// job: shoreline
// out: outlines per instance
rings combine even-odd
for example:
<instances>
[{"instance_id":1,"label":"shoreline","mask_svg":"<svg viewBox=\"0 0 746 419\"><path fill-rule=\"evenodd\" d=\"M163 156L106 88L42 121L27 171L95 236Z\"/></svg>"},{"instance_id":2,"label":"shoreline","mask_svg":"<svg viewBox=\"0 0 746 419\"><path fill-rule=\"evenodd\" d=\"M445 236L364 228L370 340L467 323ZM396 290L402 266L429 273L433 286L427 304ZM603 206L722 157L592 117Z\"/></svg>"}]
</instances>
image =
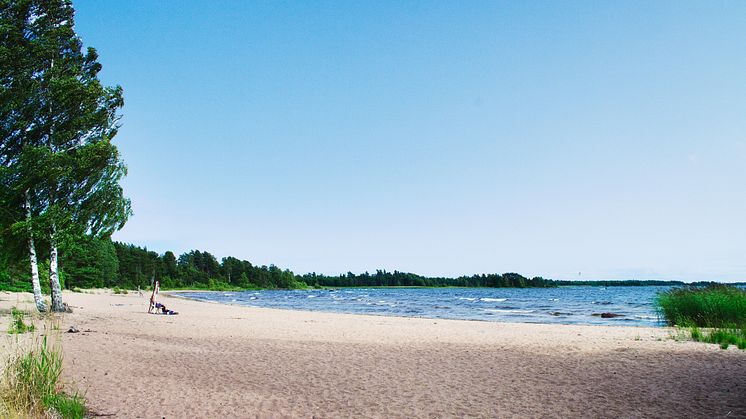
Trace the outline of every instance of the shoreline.
<instances>
[{"instance_id":1,"label":"shoreline","mask_svg":"<svg viewBox=\"0 0 746 419\"><path fill-rule=\"evenodd\" d=\"M198 301L162 293L161 301L181 314L174 316L146 314L149 294L115 295L103 292L99 294L64 293L64 298L75 312L63 316L62 331L75 324L83 333L62 333L65 367L64 378L83 390L93 413L121 417L352 417L460 417L551 416L574 417L646 416L746 416L746 351L720 349L715 345L673 340L669 328L512 323L378 316L248 307ZM31 294L1 294L0 308L31 306Z\"/></svg>"},{"instance_id":2,"label":"shoreline","mask_svg":"<svg viewBox=\"0 0 746 419\"><path fill-rule=\"evenodd\" d=\"M583 326L622 327L664 329L676 329L667 325L659 317L656 325L645 324L641 321L632 319L629 323L623 319L614 320L601 324L597 322L583 321L572 322L552 321L511 321L495 317L494 319L478 318L440 317L421 315L408 316L397 313L370 313L355 311L333 310L304 308L267 307L259 305L254 305L230 301L216 301L185 296L179 293L210 293L214 294L233 293L239 293L245 291L216 291L194 290L174 290L170 291L161 291L161 295L166 295L176 298L192 301L219 304L229 306L304 312L309 313L325 313L382 317L407 318L438 320L449 320L473 322L500 323L518 325L530 324ZM313 292L319 290L277 290L281 291L304 291ZM267 290L248 290L244 292L259 292ZM591 315L591 317L600 317L601 313ZM464 288L468 289L480 289L478 288ZM624 315L620 316L627 319Z\"/></svg>"}]
</instances>

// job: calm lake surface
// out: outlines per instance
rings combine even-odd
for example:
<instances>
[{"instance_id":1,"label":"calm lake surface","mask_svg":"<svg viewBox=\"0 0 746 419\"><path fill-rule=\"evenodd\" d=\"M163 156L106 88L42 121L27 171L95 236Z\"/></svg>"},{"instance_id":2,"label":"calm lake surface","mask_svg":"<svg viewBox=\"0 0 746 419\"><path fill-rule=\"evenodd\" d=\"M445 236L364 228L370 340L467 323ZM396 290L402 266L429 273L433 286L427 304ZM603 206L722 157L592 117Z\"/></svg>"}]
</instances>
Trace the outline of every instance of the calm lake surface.
<instances>
[{"instance_id":1,"label":"calm lake surface","mask_svg":"<svg viewBox=\"0 0 746 419\"><path fill-rule=\"evenodd\" d=\"M509 322L577 324L591 324L635 326L664 326L653 305L656 294L671 288L650 286L630 287L598 287L578 286L574 287L517 289L511 288L427 288L393 289L362 288L330 290L271 290L236 292L179 292L181 296L198 300L267 308L393 316ZM600 313L615 313L623 316L614 318L601 318Z\"/></svg>"}]
</instances>

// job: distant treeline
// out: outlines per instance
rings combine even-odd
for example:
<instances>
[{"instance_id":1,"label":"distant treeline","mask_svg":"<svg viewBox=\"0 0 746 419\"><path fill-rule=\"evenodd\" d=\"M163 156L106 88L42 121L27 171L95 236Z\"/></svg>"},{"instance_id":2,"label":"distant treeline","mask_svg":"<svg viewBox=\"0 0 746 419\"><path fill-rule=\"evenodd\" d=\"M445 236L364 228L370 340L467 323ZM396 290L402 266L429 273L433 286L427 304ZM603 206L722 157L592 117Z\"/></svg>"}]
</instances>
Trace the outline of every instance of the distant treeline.
<instances>
[{"instance_id":1,"label":"distant treeline","mask_svg":"<svg viewBox=\"0 0 746 419\"><path fill-rule=\"evenodd\" d=\"M652 280L555 280L554 283L558 286L638 286L673 286L686 285L684 282L680 281Z\"/></svg>"},{"instance_id":2,"label":"distant treeline","mask_svg":"<svg viewBox=\"0 0 746 419\"><path fill-rule=\"evenodd\" d=\"M269 288L288 289L310 287L396 286L463 287L556 287L553 281L539 277L527 278L517 273L472 275L455 278L439 277L428 277L406 272L378 270L374 273L354 274L350 272L334 276L313 273L298 275L274 265L260 266L232 257L226 257L219 260L207 251L192 250L177 257L171 250L161 254L135 245L116 242L106 239L83 238L61 249L61 266L63 285L67 289L82 288L116 287L132 289L149 287L152 280L159 280L163 288L232 289ZM0 263L0 289L30 290L27 260L14 264Z\"/></svg>"},{"instance_id":3,"label":"distant treeline","mask_svg":"<svg viewBox=\"0 0 746 419\"><path fill-rule=\"evenodd\" d=\"M303 275L298 277L300 281L313 286L342 287L381 286L414 286L437 287L513 287L517 288L538 287L544 288L555 286L552 280L545 279L541 277L528 278L516 273L494 274L487 274L468 276L461 276L456 278L440 277L426 277L416 274L393 271L378 270L374 273L353 274L351 271L344 275L330 276L313 273Z\"/></svg>"},{"instance_id":4,"label":"distant treeline","mask_svg":"<svg viewBox=\"0 0 746 419\"><path fill-rule=\"evenodd\" d=\"M723 284L712 281L700 281L688 283L672 280L553 280L552 283L557 286L602 286L606 287L613 286L680 286L703 287ZM728 285L740 286L746 285L746 283L732 283Z\"/></svg>"},{"instance_id":5,"label":"distant treeline","mask_svg":"<svg viewBox=\"0 0 746 419\"><path fill-rule=\"evenodd\" d=\"M84 288L116 287L132 289L149 287L152 280L159 280L163 288L234 289L269 288L288 289L309 287L389 287L393 286L430 287L504 287L527 288L583 285L606 286L686 285L679 281L625 280L603 281L581 281L551 280L540 277L528 278L516 273L471 275L453 278L445 277L428 277L406 272L378 270L374 273L355 274L351 272L334 276L312 273L297 275L290 271L273 265L260 266L232 257L226 257L219 260L207 251L192 250L177 257L171 250L161 254L135 245L116 242L106 239L83 238L61 249L61 262L63 285L67 289ZM0 258L0 289L13 290L30 290L28 260L9 264L7 258ZM697 283L703 286L710 283Z\"/></svg>"}]
</instances>

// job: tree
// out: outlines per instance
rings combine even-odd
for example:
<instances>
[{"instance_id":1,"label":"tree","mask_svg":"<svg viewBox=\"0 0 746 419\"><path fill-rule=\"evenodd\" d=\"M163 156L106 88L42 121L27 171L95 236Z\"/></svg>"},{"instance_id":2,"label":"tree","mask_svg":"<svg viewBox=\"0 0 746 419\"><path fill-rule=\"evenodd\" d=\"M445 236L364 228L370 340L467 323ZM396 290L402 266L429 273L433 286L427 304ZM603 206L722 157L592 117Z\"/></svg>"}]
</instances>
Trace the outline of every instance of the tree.
<instances>
[{"instance_id":1,"label":"tree","mask_svg":"<svg viewBox=\"0 0 746 419\"><path fill-rule=\"evenodd\" d=\"M40 106L37 93L38 87L34 75L35 70L31 53L31 40L27 35L32 6L29 2L15 2L1 1L0 6L0 135L2 141L0 145L0 186L0 201L6 210L3 215L3 232L7 243L12 243L15 238L22 236L27 241L32 285L37 309L46 312L46 306L42 298L37 259L34 231L32 199L33 191L21 168L23 152L38 138L38 126L37 111Z\"/></svg>"},{"instance_id":2,"label":"tree","mask_svg":"<svg viewBox=\"0 0 746 419\"><path fill-rule=\"evenodd\" d=\"M101 239L85 236L79 240L66 246L61 258L64 268L66 287L95 288L100 288L108 284L116 283L119 267L116 251L110 239L106 238Z\"/></svg>"},{"instance_id":3,"label":"tree","mask_svg":"<svg viewBox=\"0 0 746 419\"><path fill-rule=\"evenodd\" d=\"M52 311L63 311L58 268L58 247L68 240L74 240L82 235L105 236L122 227L131 213L129 200L124 197L119 182L127 171L111 141L118 129L117 111L123 104L121 87L104 87L97 78L101 69L95 49L89 48L83 53L82 42L74 30L74 11L70 0L28 0L14 2L1 1L3 57L20 57L20 64L5 63L9 69L3 72L3 84L9 86L6 93L13 103L2 111L10 117L10 123L3 130L2 162L8 169L7 183L15 182L15 190L22 190L26 197L26 224L32 249L34 229L44 231L49 239L49 278L52 291Z\"/></svg>"},{"instance_id":4,"label":"tree","mask_svg":"<svg viewBox=\"0 0 746 419\"><path fill-rule=\"evenodd\" d=\"M176 278L177 274L177 263L175 255L172 251L166 251L162 258L164 266L164 275L172 279Z\"/></svg>"}]
</instances>

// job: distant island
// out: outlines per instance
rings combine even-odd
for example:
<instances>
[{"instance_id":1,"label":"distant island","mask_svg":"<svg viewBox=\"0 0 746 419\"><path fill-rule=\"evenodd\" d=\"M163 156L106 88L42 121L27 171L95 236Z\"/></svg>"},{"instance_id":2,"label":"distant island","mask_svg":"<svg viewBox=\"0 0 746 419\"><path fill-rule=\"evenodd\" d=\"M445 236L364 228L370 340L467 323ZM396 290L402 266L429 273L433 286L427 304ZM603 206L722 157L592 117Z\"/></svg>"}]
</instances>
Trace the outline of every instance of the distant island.
<instances>
[{"instance_id":1,"label":"distant island","mask_svg":"<svg viewBox=\"0 0 746 419\"><path fill-rule=\"evenodd\" d=\"M661 286L708 285L713 282L702 282L687 284L681 281L645 280L555 280L538 277L529 278L517 273L463 275L458 277L429 277L407 272L379 270L373 273L365 272L360 274L348 273L336 275L309 273L300 275L274 265L258 266L248 261L228 256L219 261L214 255L206 251L193 250L177 257L171 250L161 254L136 245L111 241L108 237L100 239L89 237L61 248L61 274L63 285L67 289L101 288L144 289L151 285L152 280L159 280L164 289L238 290L243 289L299 289L311 287L450 287L535 288L545 288L567 286ZM31 282L28 277L27 263L10 263L8 259L0 262L0 289L12 291L31 291ZM49 281L43 280L42 285L47 285Z\"/></svg>"}]
</instances>

